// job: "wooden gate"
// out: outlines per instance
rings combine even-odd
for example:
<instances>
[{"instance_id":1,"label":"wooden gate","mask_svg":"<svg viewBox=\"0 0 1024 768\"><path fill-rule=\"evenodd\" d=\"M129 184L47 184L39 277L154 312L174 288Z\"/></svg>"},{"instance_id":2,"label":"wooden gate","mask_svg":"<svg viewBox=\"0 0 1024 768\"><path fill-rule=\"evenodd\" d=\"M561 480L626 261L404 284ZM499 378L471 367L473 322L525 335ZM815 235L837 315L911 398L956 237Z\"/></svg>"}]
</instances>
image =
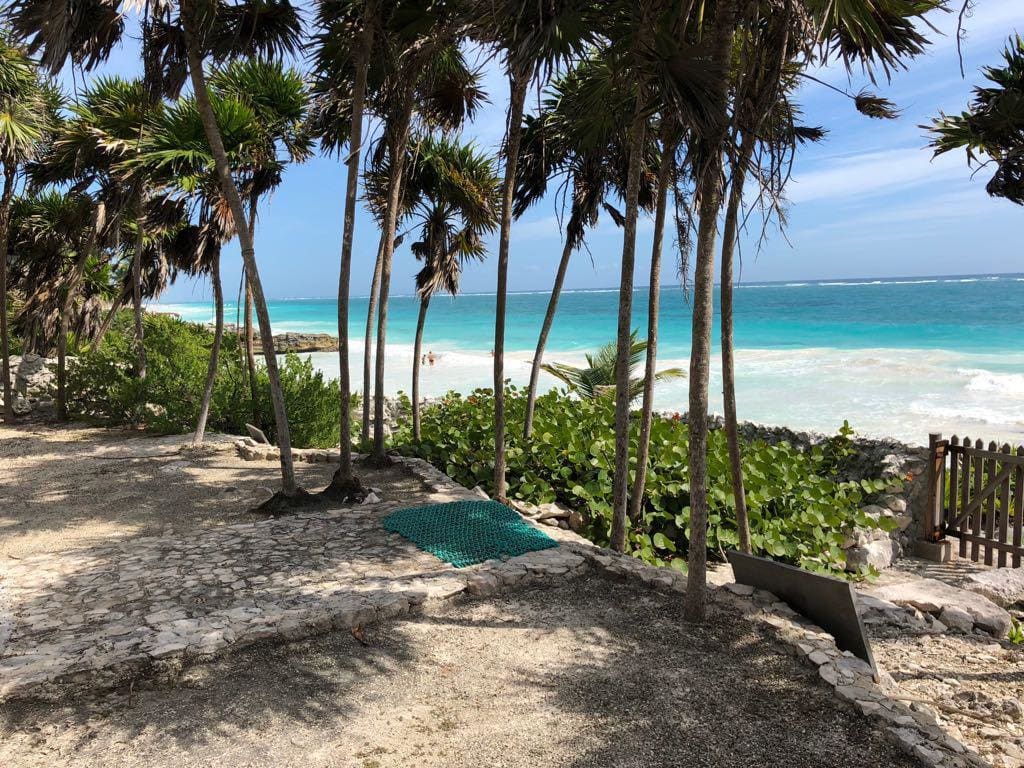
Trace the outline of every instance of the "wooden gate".
<instances>
[{"instance_id":1,"label":"wooden gate","mask_svg":"<svg viewBox=\"0 0 1024 768\"><path fill-rule=\"evenodd\" d=\"M959 555L977 562L983 557L985 565L1020 567L1024 549L1022 542L1022 524L1024 520L1024 445L1014 450L1006 443L1001 448L993 441L986 448L980 438L973 443L966 436L962 441L955 435L945 441L940 435L930 435L931 459L929 466L929 509L933 515L929 529L923 532L926 538L936 541L947 535L959 538Z\"/></svg>"}]
</instances>

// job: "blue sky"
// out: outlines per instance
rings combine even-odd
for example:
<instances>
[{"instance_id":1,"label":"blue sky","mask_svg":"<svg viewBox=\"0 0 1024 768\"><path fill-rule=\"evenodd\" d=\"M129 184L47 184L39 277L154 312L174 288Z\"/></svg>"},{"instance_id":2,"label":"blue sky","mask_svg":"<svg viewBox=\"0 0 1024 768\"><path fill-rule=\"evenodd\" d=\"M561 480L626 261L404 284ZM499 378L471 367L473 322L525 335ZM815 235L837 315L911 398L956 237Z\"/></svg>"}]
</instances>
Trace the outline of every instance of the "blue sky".
<instances>
[{"instance_id":1,"label":"blue sky","mask_svg":"<svg viewBox=\"0 0 1024 768\"><path fill-rule=\"evenodd\" d=\"M759 248L760 221L741 239L743 282L877 276L898 276L1022 271L1020 240L1024 210L985 194L985 170L972 179L960 153L932 160L921 126L940 110L959 111L965 106L983 65L996 63L1006 37L1016 29L1024 34L1024 3L1020 0L978 0L963 47L966 79L960 77L955 40L956 14L935 14L931 20L940 30L930 51L875 89L904 110L897 121L872 121L856 113L847 99L818 84L809 83L800 94L807 124L824 126L830 131L825 143L800 150L788 191L788 222L784 236L774 227ZM337 159L321 157L288 170L282 187L262 206L255 247L268 297L326 297L336 293L345 175ZM548 288L562 247L554 198L550 195L513 226L509 282L511 291ZM566 280L569 288L609 287L618 284L621 233L605 218L588 239L590 253L577 253ZM506 88L500 73L489 66L484 79L491 103L463 133L495 152L504 131ZM357 219L353 272L353 296L368 293L378 235L373 220L362 209ZM469 267L463 277L464 292L494 291L495 250L486 263ZM406 247L396 254L393 293L412 293L417 264ZM208 299L209 289L204 281L181 281L164 294L164 303ZM639 226L636 284L647 284L652 225L648 219ZM227 295L235 295L240 277L240 260L234 243L225 250L223 273ZM113 58L107 70L133 75L141 66L131 44ZM854 92L869 83L862 77L848 81L845 71L836 67L818 74L828 82ZM673 243L667 239L663 282L679 281Z\"/></svg>"}]
</instances>

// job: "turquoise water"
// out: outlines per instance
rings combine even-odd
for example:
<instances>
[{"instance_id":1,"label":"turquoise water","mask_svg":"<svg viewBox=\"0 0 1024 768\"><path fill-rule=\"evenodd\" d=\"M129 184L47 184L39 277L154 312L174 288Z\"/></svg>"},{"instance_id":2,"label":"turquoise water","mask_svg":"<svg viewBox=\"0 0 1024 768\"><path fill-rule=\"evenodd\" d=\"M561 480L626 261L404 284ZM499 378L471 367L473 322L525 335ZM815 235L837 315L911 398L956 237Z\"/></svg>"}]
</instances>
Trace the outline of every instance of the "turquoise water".
<instances>
[{"instance_id":1,"label":"turquoise water","mask_svg":"<svg viewBox=\"0 0 1024 768\"><path fill-rule=\"evenodd\" d=\"M846 417L863 432L892 435L916 442L926 441L928 430L969 432L987 439L1020 439L1024 428L1024 275L974 276L742 284L735 293L738 393L745 418L806 428L833 429ZM423 373L426 394L489 385L494 318L494 294L467 294L454 299L438 297L430 304L424 348L434 351L439 363ZM610 289L570 291L562 296L546 359L574 362L614 337L619 292ZM509 377L518 382L527 380L528 364L549 296L546 291L510 294L506 342ZM665 365L686 365L690 343L690 298L679 286L662 290L659 357ZM393 297L389 312L389 389L407 389L418 302L414 296ZM270 310L274 330L336 333L336 302L332 299L272 300ZM668 409L685 408L686 382L664 384L658 391L658 406ZM208 302L160 306L197 322L212 320L212 307ZM353 339L362 340L367 300L356 298L351 311ZM647 291L641 288L634 294L634 328L646 329ZM328 373L337 374L337 355L314 355L313 360ZM233 303L226 310L230 322L237 314Z\"/></svg>"}]
</instances>

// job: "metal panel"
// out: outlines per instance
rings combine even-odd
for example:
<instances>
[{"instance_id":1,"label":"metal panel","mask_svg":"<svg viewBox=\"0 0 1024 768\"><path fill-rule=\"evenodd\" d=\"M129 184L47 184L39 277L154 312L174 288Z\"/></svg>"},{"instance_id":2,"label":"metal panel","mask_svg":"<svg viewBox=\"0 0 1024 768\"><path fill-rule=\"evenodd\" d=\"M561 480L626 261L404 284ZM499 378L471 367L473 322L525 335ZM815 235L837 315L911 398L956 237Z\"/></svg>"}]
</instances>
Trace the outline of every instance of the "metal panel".
<instances>
[{"instance_id":1,"label":"metal panel","mask_svg":"<svg viewBox=\"0 0 1024 768\"><path fill-rule=\"evenodd\" d=\"M877 676L877 671L868 639L856 608L855 595L852 585L847 581L814 573L789 565L731 550L728 555L737 583L748 585L771 592L833 636L839 648L850 652L868 663Z\"/></svg>"}]
</instances>

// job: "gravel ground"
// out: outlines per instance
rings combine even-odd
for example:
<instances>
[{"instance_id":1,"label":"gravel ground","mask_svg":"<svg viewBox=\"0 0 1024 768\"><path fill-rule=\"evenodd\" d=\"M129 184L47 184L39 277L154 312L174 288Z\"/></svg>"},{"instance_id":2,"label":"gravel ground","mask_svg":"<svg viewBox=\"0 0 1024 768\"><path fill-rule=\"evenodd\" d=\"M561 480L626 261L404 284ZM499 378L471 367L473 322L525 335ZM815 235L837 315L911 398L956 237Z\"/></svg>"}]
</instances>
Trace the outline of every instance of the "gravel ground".
<instances>
[{"instance_id":1,"label":"gravel ground","mask_svg":"<svg viewBox=\"0 0 1024 768\"><path fill-rule=\"evenodd\" d=\"M144 433L25 421L10 427L0 426L0 556L18 557L108 542L111 538L157 534L169 530L184 531L205 525L244 522L261 518L247 512L280 487L279 467L275 462L241 460L232 449L191 460L174 452L189 439L185 435L156 439ZM421 483L405 472L359 469L363 483L383 489L382 497L415 499L425 494ZM338 465L295 463L299 484L315 492L326 486Z\"/></svg>"},{"instance_id":2,"label":"gravel ground","mask_svg":"<svg viewBox=\"0 0 1024 768\"><path fill-rule=\"evenodd\" d=\"M366 646L348 633L335 633L302 643L257 646L214 663L192 667L173 685L140 682L128 689L62 706L19 701L0 708L0 765L10 768L33 766L277 766L381 768L415 766L557 766L630 767L677 766L897 767L914 765L863 718L842 706L812 672L758 633L753 626L719 607L702 627L684 624L679 597L594 577L557 587L535 589L485 601L462 601L443 613L366 628Z\"/></svg>"}]
</instances>

